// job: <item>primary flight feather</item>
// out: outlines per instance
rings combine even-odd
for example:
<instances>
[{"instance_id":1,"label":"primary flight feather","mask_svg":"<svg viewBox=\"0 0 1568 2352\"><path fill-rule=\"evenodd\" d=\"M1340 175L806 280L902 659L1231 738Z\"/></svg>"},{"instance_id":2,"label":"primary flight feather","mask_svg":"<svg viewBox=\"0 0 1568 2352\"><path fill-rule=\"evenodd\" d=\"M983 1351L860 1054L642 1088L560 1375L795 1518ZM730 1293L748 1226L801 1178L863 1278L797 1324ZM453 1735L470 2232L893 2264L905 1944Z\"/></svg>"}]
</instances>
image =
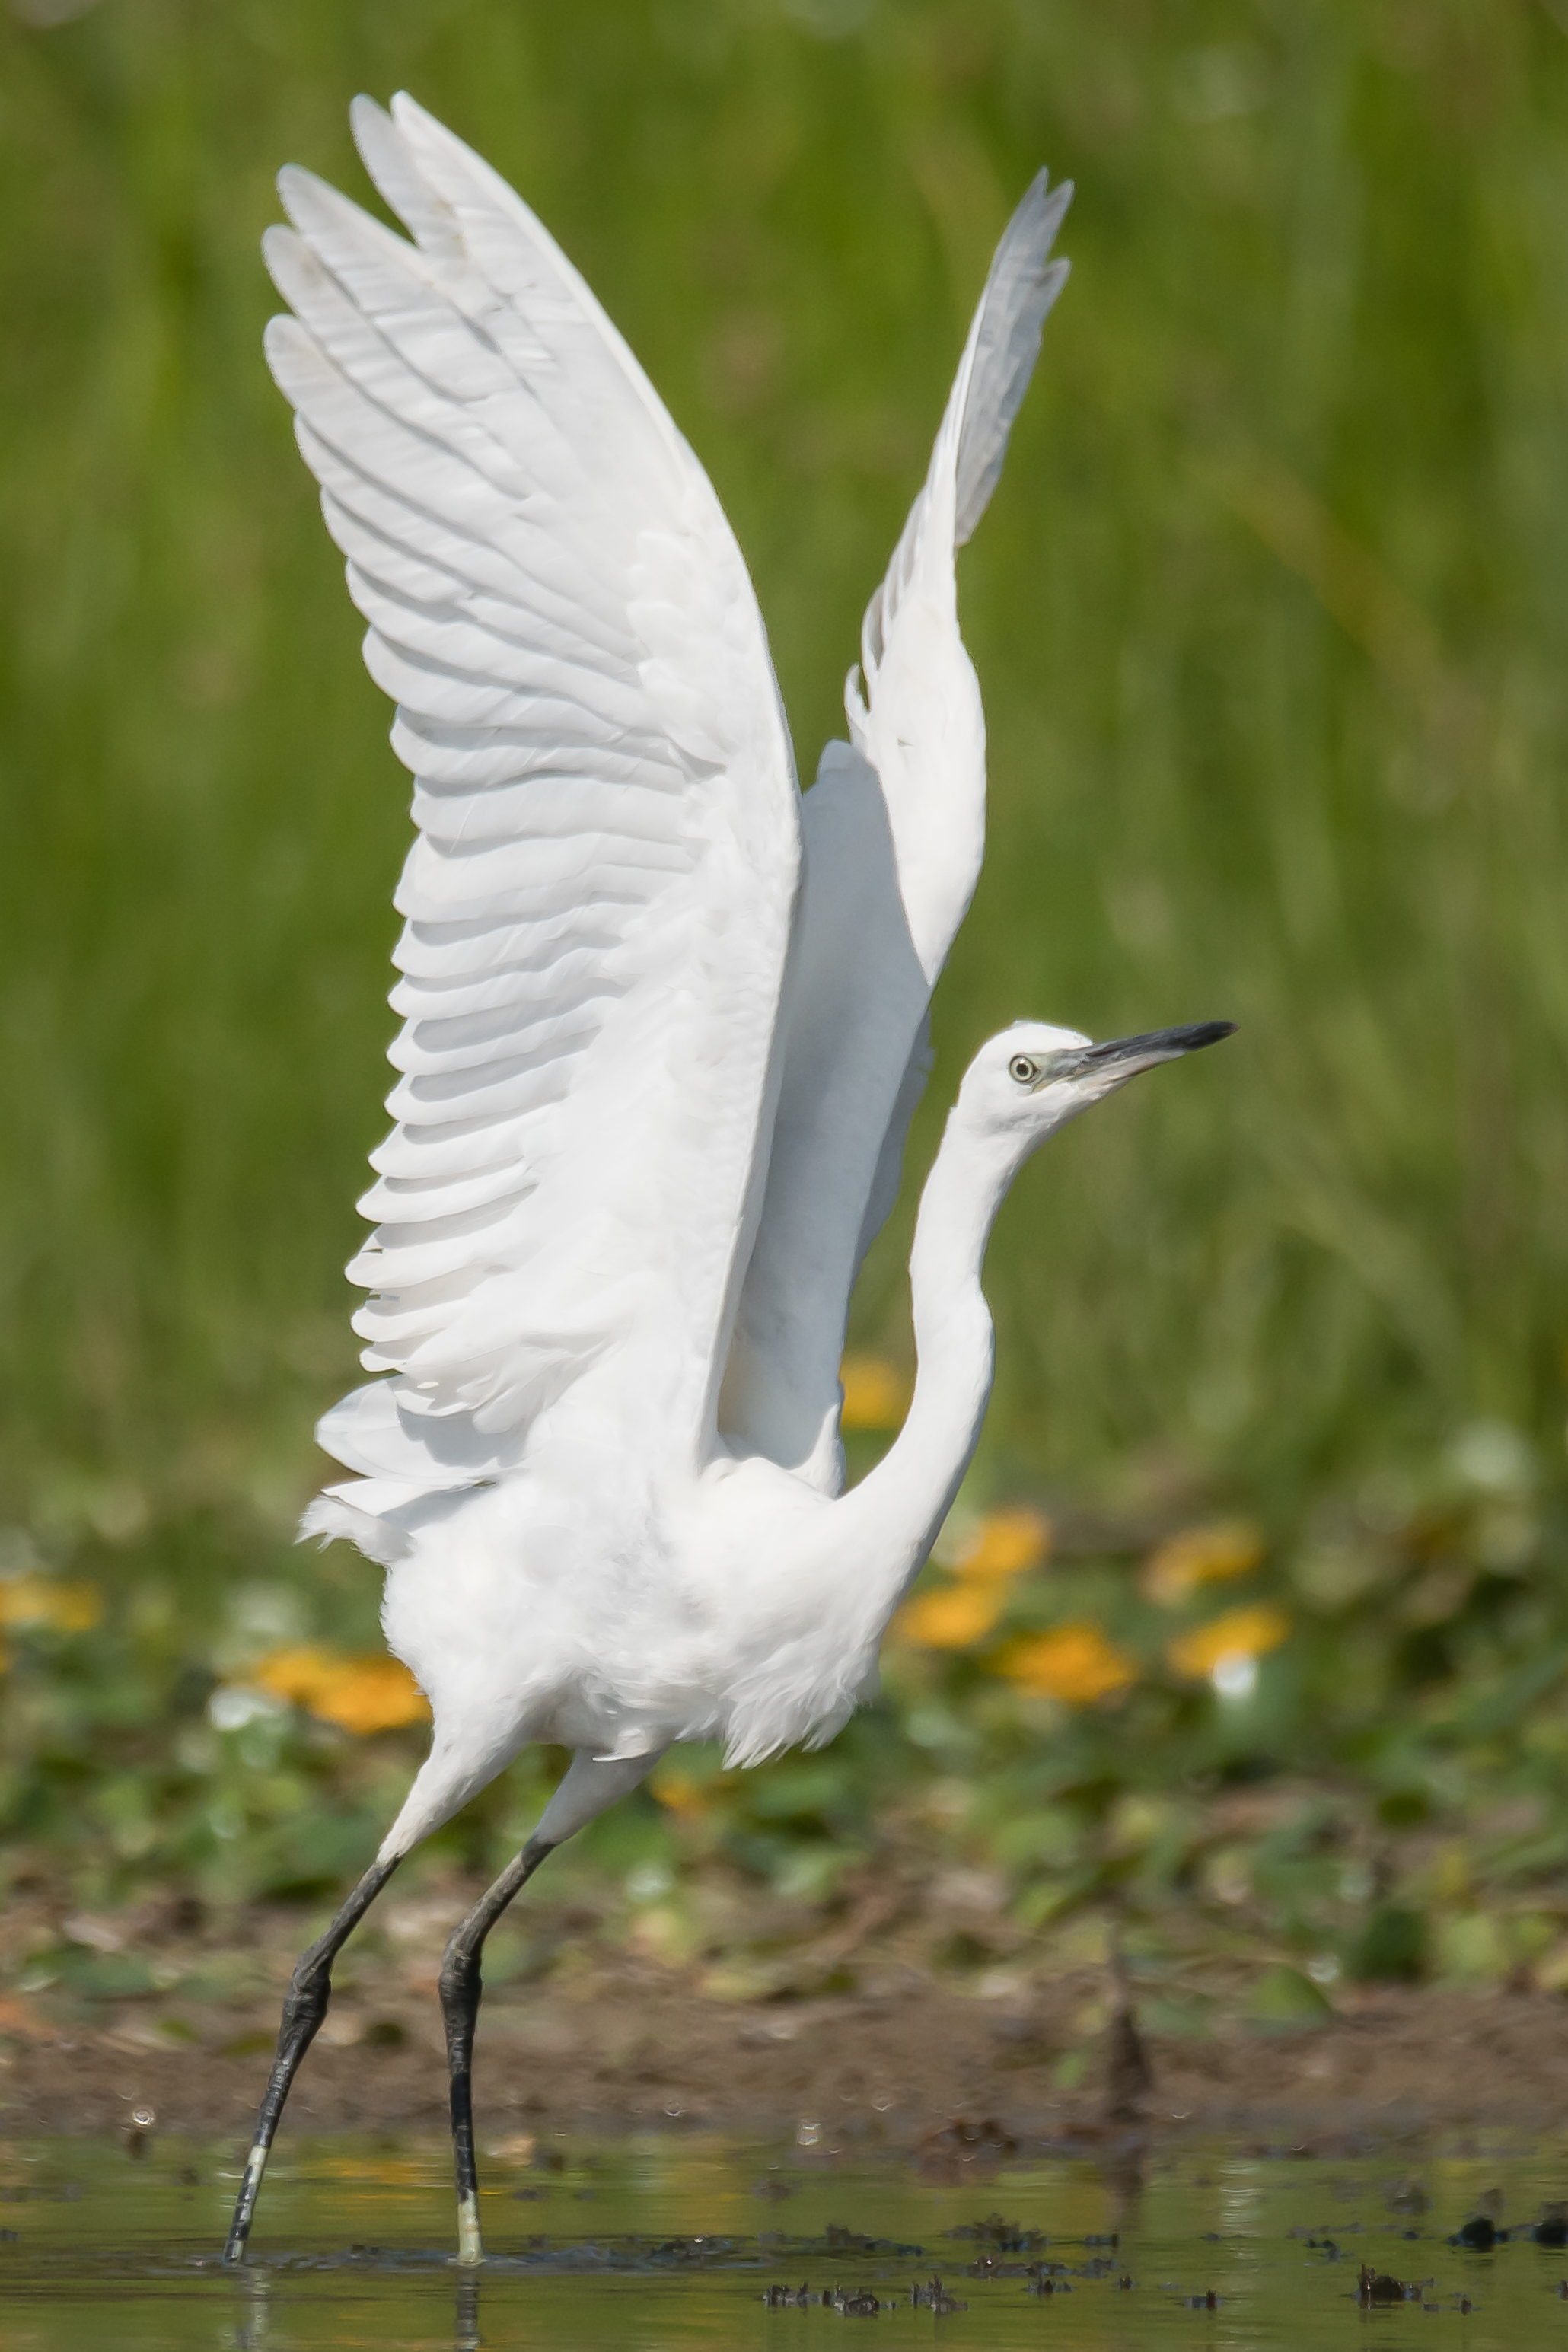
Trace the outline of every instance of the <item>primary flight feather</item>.
<instances>
[{"instance_id":1,"label":"primary flight feather","mask_svg":"<svg viewBox=\"0 0 1568 2352\"><path fill-rule=\"evenodd\" d=\"M928 1000L978 879L984 838L984 729L977 683L957 626L953 555L984 511L1066 265L1048 257L1071 190L1034 182L998 245L921 491L868 612L845 698L850 740L830 744L803 801L756 598L710 482L622 340L535 216L489 168L406 97L353 109L361 155L410 243L302 171L279 180L292 227L268 232L266 259L292 315L272 321L267 345L367 627L366 663L397 705L393 744L414 775L416 838L401 880L394 1123L363 1206L376 1231L349 1271L372 1294L355 1318L372 1379L323 1417L321 1443L349 1471L306 1514L306 1530L349 1537L388 1569L383 1622L432 1701L432 1748L373 1866L296 1971L228 2247L243 2252L271 2137L299 2061L325 2012L332 1957L401 1859L535 1738L567 1746L574 1760L520 1857L453 1936L443 1974L464 2260L479 2255L469 2072L484 1935L541 1860L683 1739L716 1738L738 1764L833 1735L868 1685L889 1616L925 1558L973 1451L992 1381L992 1329L979 1279L990 1223L1016 1170L1047 1134L1139 1072L1225 1034L1219 1023L1095 1045L1074 1031L1019 1023L984 1047L966 1075L922 1198L910 1273L919 1370L908 1422L875 1472L844 1493L837 1371L854 1275L896 1192L904 1136L925 1075Z\"/></svg>"}]
</instances>

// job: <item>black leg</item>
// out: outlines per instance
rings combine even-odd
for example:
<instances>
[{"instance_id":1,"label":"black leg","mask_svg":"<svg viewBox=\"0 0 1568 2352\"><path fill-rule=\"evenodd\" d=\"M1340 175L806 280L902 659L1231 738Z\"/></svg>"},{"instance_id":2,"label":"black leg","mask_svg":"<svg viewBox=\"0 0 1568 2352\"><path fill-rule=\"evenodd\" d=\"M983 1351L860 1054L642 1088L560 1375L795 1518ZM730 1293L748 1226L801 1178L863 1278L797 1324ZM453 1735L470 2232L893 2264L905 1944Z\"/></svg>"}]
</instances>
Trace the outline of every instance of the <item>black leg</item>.
<instances>
[{"instance_id":1,"label":"black leg","mask_svg":"<svg viewBox=\"0 0 1568 2352\"><path fill-rule=\"evenodd\" d=\"M482 2260L473 2123L471 2076L473 2044L481 1993L480 1952L490 1928L553 1847L553 1843L532 1838L453 1933L447 1945L439 1983L450 2073L450 2106L458 2216L458 2263L470 2265Z\"/></svg>"},{"instance_id":2,"label":"black leg","mask_svg":"<svg viewBox=\"0 0 1568 2352\"><path fill-rule=\"evenodd\" d=\"M300 2063L326 2015L330 1998L331 1964L346 1938L389 1879L401 1857L377 1862L366 1872L321 1938L301 1958L294 1970L284 2004L276 2055L260 2109L225 2252L226 2262L236 2263L243 2257L269 2150L293 2079Z\"/></svg>"}]
</instances>

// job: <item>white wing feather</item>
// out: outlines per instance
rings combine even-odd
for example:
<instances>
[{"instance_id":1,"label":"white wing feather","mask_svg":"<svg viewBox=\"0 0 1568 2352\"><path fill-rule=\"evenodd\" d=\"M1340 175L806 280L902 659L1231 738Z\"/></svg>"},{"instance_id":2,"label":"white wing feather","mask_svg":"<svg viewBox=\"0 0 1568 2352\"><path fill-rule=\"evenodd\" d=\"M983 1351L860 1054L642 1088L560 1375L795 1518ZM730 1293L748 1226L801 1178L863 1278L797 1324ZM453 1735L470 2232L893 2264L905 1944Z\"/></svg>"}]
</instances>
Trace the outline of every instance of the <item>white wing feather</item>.
<instances>
[{"instance_id":1,"label":"white wing feather","mask_svg":"<svg viewBox=\"0 0 1568 2352\"><path fill-rule=\"evenodd\" d=\"M368 1369L395 1374L349 1396L320 1425L325 1449L377 1484L336 1491L366 1510L515 1466L537 1420L593 1366L618 1354L636 1360L640 1422L626 1440L671 1463L701 1459L766 1138L770 1059L796 882L798 803L783 712L746 568L706 477L598 304L531 213L490 169L405 97L391 115L357 100L354 128L369 171L417 241L410 246L309 174L289 171L279 183L295 230L268 233L267 261L294 315L273 321L267 346L368 628L366 665L398 705L393 743L415 776L416 839L401 880L393 1133L373 1158L380 1178L362 1205L378 1229L349 1272L374 1293L355 1318Z\"/></svg>"},{"instance_id":2,"label":"white wing feather","mask_svg":"<svg viewBox=\"0 0 1568 2352\"><path fill-rule=\"evenodd\" d=\"M829 743L803 808L803 899L785 997L784 1068L767 1189L725 1375L721 1423L735 1450L756 1449L835 1493L842 1483L838 1370L853 1277L895 1199L905 1137L927 1076L929 998L978 880L984 839L984 728L978 687L958 629L953 554L974 530L999 477L1010 429L1030 380L1046 320L1069 267L1048 257L1073 188L1050 189L1043 171L1025 195L998 246L972 326L924 483L862 626L864 694L852 673L845 696L853 744Z\"/></svg>"}]
</instances>

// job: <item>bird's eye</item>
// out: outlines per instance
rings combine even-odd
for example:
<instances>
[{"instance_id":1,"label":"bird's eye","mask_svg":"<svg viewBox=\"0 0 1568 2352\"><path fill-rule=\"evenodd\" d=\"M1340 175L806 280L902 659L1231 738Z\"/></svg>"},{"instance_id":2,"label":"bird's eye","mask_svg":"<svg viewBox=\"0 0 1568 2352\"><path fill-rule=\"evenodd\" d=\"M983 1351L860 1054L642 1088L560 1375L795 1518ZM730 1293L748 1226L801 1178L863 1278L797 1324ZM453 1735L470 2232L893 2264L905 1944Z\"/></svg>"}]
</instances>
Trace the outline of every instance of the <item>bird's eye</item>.
<instances>
[{"instance_id":1,"label":"bird's eye","mask_svg":"<svg viewBox=\"0 0 1568 2352\"><path fill-rule=\"evenodd\" d=\"M1031 1084L1038 1076L1038 1064L1027 1055L1017 1055L1009 1062L1009 1075L1021 1085Z\"/></svg>"}]
</instances>

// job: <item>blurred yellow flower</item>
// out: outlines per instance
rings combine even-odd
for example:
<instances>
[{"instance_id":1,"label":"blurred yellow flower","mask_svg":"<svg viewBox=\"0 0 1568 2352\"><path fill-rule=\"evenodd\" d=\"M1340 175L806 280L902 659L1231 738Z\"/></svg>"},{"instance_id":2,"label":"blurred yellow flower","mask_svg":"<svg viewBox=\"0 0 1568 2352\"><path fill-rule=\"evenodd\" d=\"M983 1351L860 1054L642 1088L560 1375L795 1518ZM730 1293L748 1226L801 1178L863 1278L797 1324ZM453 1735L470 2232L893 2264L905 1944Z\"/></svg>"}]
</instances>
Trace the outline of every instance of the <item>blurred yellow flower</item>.
<instances>
[{"instance_id":1,"label":"blurred yellow flower","mask_svg":"<svg viewBox=\"0 0 1568 2352\"><path fill-rule=\"evenodd\" d=\"M1290 1632L1290 1620L1285 1612L1273 1604L1261 1603L1226 1612L1204 1625L1173 1639L1167 1646L1167 1660L1177 1674L1194 1679L1207 1678L1227 1659L1255 1658L1279 1645Z\"/></svg>"},{"instance_id":2,"label":"blurred yellow flower","mask_svg":"<svg viewBox=\"0 0 1568 2352\"><path fill-rule=\"evenodd\" d=\"M843 1391L841 1428L853 1432L882 1432L895 1429L902 1421L910 1395L910 1381L888 1360L869 1353L849 1353L841 1360L840 1380Z\"/></svg>"},{"instance_id":3,"label":"blurred yellow flower","mask_svg":"<svg viewBox=\"0 0 1568 2352\"><path fill-rule=\"evenodd\" d=\"M98 1587L88 1581L59 1581L35 1571L0 1580L0 1625L19 1628L45 1627L69 1633L91 1630L103 1615L103 1598Z\"/></svg>"},{"instance_id":4,"label":"blurred yellow flower","mask_svg":"<svg viewBox=\"0 0 1568 2352\"><path fill-rule=\"evenodd\" d=\"M988 1514L974 1528L958 1551L953 1565L958 1574L974 1579L1007 1578L1043 1564L1049 1555L1052 1539L1051 1524L1043 1513L1027 1506L1015 1506Z\"/></svg>"},{"instance_id":5,"label":"blurred yellow flower","mask_svg":"<svg viewBox=\"0 0 1568 2352\"><path fill-rule=\"evenodd\" d=\"M710 1811L717 1784L710 1780L702 1780L678 1766L661 1763L648 1778L647 1787L659 1803L681 1819L700 1819Z\"/></svg>"},{"instance_id":6,"label":"blurred yellow flower","mask_svg":"<svg viewBox=\"0 0 1568 2352\"><path fill-rule=\"evenodd\" d=\"M1163 1606L1178 1605L1199 1585L1247 1574L1260 1563L1267 1549L1263 1533L1253 1522L1229 1519L1184 1530L1160 1546L1146 1560L1139 1581L1145 1597Z\"/></svg>"},{"instance_id":7,"label":"blurred yellow flower","mask_svg":"<svg viewBox=\"0 0 1568 2352\"><path fill-rule=\"evenodd\" d=\"M399 1661L385 1655L343 1655L315 1645L301 1645L273 1652L252 1671L251 1681L346 1731L363 1735L428 1719L429 1706L407 1668Z\"/></svg>"},{"instance_id":8,"label":"blurred yellow flower","mask_svg":"<svg viewBox=\"0 0 1568 2352\"><path fill-rule=\"evenodd\" d=\"M1021 1690L1077 1705L1087 1705L1128 1689L1138 1678L1138 1663L1116 1647L1098 1625L1087 1620L1065 1623L1043 1634L1023 1638L1009 1645L996 1660L996 1670Z\"/></svg>"},{"instance_id":9,"label":"blurred yellow flower","mask_svg":"<svg viewBox=\"0 0 1568 2352\"><path fill-rule=\"evenodd\" d=\"M989 1633L1002 1613L1006 1595L999 1583L973 1582L940 1588L916 1596L896 1614L891 1628L892 1638L927 1648L954 1650L967 1649Z\"/></svg>"}]
</instances>

